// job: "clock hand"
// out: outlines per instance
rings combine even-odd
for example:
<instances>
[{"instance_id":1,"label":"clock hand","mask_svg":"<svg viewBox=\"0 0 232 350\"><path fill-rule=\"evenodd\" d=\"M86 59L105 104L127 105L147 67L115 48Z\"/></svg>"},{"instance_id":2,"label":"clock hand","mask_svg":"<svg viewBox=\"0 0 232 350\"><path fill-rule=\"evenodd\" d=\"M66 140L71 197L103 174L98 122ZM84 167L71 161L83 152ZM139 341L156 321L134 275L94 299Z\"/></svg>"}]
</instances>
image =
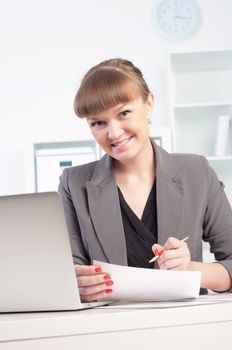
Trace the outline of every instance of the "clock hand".
<instances>
[{"instance_id":1,"label":"clock hand","mask_svg":"<svg viewBox=\"0 0 232 350\"><path fill-rule=\"evenodd\" d=\"M186 17L178 15L177 16L176 14L175 19L182 19L187 20L191 18L192 17Z\"/></svg>"}]
</instances>

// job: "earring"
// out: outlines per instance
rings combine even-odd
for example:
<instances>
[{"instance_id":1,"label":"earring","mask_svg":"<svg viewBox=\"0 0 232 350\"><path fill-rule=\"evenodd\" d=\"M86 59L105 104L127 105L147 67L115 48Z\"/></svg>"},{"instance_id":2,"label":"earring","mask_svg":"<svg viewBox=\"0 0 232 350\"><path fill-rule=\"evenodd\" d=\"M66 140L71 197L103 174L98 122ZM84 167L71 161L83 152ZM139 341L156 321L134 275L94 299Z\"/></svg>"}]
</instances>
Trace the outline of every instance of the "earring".
<instances>
[{"instance_id":1,"label":"earring","mask_svg":"<svg viewBox=\"0 0 232 350\"><path fill-rule=\"evenodd\" d=\"M152 124L152 121L149 117L148 122L148 124Z\"/></svg>"}]
</instances>

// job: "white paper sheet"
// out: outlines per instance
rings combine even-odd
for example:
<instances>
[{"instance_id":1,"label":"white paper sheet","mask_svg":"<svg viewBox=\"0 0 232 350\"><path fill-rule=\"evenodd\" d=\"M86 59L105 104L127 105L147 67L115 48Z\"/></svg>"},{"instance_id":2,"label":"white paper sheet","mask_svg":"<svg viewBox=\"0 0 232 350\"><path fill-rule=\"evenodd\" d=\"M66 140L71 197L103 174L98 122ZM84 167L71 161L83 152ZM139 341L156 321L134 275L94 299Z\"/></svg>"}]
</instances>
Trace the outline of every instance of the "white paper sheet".
<instances>
[{"instance_id":1,"label":"white paper sheet","mask_svg":"<svg viewBox=\"0 0 232 350\"><path fill-rule=\"evenodd\" d=\"M94 260L94 265L101 266L103 271L110 274L114 283L112 287L113 293L109 295L108 299L112 300L135 301L162 301L177 300L189 298L195 298L199 296L201 277L201 271L175 271L152 269L137 268L125 266L116 265Z\"/></svg>"},{"instance_id":2,"label":"white paper sheet","mask_svg":"<svg viewBox=\"0 0 232 350\"><path fill-rule=\"evenodd\" d=\"M114 302L113 304L107 305L107 308L114 309L152 309L167 308L171 308L191 306L196 306L209 304L226 303L232 303L232 294L230 293L221 294L217 294L201 295L199 297L192 299L184 299L173 301L164 301L142 302L130 302L124 301Z\"/></svg>"}]
</instances>

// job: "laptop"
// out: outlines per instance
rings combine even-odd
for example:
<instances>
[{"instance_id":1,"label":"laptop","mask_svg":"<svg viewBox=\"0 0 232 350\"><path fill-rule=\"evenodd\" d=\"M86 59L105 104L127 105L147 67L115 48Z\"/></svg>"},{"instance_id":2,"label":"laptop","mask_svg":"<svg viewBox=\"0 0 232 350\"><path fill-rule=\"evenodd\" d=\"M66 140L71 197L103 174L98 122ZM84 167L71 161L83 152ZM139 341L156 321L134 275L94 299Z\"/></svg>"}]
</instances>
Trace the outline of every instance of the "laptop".
<instances>
[{"instance_id":1,"label":"laptop","mask_svg":"<svg viewBox=\"0 0 232 350\"><path fill-rule=\"evenodd\" d=\"M81 303L74 267L68 233L64 213L63 204L59 193L55 192L47 192L45 193L38 193L4 196L0 197L0 312L24 312L47 311L76 310L109 304L107 301L88 303Z\"/></svg>"}]
</instances>

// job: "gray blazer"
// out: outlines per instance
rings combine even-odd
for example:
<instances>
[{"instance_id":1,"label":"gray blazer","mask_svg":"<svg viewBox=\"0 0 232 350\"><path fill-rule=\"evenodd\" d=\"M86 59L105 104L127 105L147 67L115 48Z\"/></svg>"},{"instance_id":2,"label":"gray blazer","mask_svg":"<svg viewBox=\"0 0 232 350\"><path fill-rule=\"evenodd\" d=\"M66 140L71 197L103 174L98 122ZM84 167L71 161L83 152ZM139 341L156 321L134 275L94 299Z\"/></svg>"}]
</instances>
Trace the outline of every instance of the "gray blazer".
<instances>
[{"instance_id":1,"label":"gray blazer","mask_svg":"<svg viewBox=\"0 0 232 350\"><path fill-rule=\"evenodd\" d=\"M154 144L157 166L157 173L156 177L157 197L158 243L163 244L169 236L174 236L180 239L189 236L188 244L193 261L202 261L202 240L209 242L216 259L227 268L232 277L232 211L223 189L224 187L204 157L198 155L182 154L171 154ZM65 169L60 179L59 191L63 199L65 212L72 249L74 262L78 264L91 264L93 259L127 266L126 246L117 187L112 172L112 159L106 154L101 160L83 165Z\"/></svg>"}]
</instances>

